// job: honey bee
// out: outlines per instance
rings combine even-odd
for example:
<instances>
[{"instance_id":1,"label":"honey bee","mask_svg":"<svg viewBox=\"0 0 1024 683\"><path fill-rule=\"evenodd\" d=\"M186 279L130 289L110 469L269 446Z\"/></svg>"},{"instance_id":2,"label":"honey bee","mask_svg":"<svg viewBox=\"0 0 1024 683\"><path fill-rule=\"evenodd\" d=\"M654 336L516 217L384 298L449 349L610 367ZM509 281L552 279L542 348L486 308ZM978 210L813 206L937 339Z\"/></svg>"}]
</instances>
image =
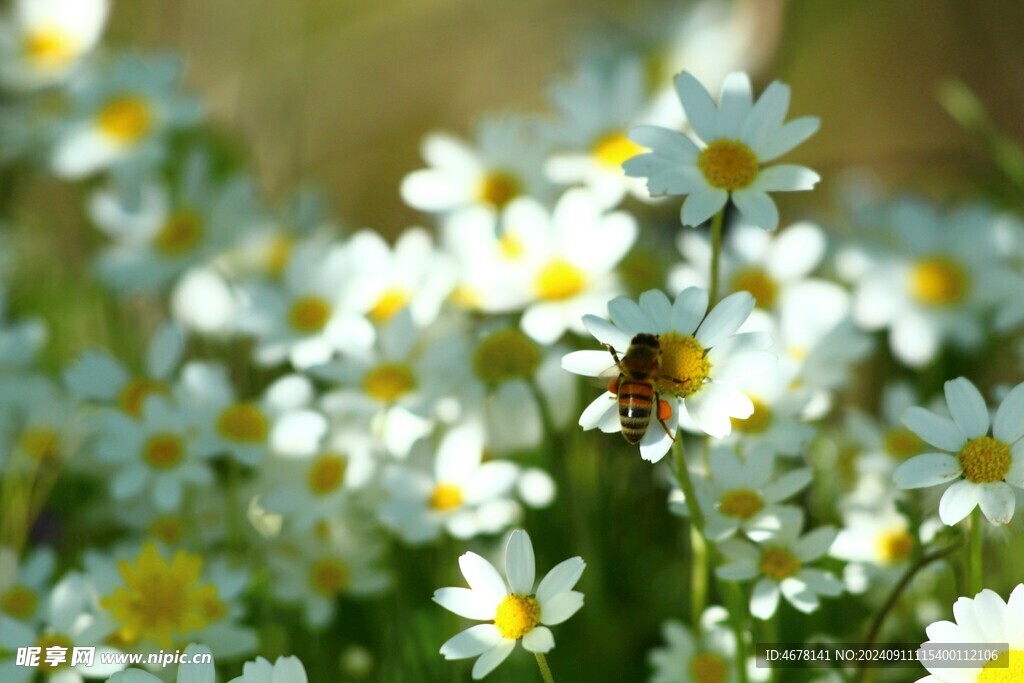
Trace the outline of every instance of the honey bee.
<instances>
[{"instance_id":1,"label":"honey bee","mask_svg":"<svg viewBox=\"0 0 1024 683\"><path fill-rule=\"evenodd\" d=\"M639 443L647 431L655 405L657 405L657 419L668 436L674 440L665 421L671 418L671 405L662 399L654 387L654 381L665 378L660 375L661 347L657 336L649 333L639 333L633 337L626 352L621 358L612 346L606 345L613 357L618 374L610 380L607 387L609 392L616 395L622 436L631 444Z\"/></svg>"}]
</instances>

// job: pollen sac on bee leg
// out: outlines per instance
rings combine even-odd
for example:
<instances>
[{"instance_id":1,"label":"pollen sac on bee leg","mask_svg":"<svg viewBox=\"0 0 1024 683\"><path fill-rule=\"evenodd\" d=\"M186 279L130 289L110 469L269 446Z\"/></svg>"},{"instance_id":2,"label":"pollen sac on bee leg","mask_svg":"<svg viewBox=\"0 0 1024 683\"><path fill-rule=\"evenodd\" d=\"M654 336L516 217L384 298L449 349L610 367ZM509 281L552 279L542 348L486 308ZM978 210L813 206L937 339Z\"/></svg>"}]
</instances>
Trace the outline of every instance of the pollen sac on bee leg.
<instances>
[{"instance_id":1,"label":"pollen sac on bee leg","mask_svg":"<svg viewBox=\"0 0 1024 683\"><path fill-rule=\"evenodd\" d=\"M658 417L662 422L666 422L671 419L672 413L672 406L669 402L659 398L658 403Z\"/></svg>"},{"instance_id":2,"label":"pollen sac on bee leg","mask_svg":"<svg viewBox=\"0 0 1024 683\"><path fill-rule=\"evenodd\" d=\"M619 377L615 377L610 379L607 386L608 391L613 394L618 394L619 384Z\"/></svg>"}]
</instances>

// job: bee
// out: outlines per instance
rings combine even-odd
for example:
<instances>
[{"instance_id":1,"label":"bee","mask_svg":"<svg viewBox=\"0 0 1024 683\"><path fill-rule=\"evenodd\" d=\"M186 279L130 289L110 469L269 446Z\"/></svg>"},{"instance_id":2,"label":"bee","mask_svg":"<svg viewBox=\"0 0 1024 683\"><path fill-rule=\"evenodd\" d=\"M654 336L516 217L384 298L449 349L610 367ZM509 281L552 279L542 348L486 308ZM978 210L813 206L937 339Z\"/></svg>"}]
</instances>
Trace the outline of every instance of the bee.
<instances>
[{"instance_id":1,"label":"bee","mask_svg":"<svg viewBox=\"0 0 1024 683\"><path fill-rule=\"evenodd\" d=\"M621 358L612 346L606 345L613 357L618 374L610 380L607 387L609 392L616 395L622 436L631 444L639 443L647 431L656 405L658 421L668 436L674 440L665 421L671 418L671 405L666 401L661 400L659 393L654 388L654 381L665 378L660 375L661 347L657 336L649 333L639 333L633 337L626 352Z\"/></svg>"}]
</instances>

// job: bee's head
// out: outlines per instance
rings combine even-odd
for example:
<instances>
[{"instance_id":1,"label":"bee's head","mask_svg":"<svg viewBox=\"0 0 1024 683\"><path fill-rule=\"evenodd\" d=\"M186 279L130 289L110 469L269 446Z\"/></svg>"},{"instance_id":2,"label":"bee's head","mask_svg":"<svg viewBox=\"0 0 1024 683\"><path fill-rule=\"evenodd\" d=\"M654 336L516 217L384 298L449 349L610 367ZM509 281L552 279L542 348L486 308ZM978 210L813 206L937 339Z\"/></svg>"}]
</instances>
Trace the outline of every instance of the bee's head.
<instances>
[{"instance_id":1,"label":"bee's head","mask_svg":"<svg viewBox=\"0 0 1024 683\"><path fill-rule=\"evenodd\" d=\"M631 345L636 346L644 346L654 348L659 348L659 343L658 338L656 335L648 333L638 333L631 339Z\"/></svg>"}]
</instances>

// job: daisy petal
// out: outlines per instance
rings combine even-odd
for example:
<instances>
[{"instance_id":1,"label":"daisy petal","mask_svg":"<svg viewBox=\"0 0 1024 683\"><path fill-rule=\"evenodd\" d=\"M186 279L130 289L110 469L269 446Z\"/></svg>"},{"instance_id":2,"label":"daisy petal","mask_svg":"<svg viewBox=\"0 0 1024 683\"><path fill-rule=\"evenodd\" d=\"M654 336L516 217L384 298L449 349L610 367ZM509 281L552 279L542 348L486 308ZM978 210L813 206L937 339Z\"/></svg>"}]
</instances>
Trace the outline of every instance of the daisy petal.
<instances>
[{"instance_id":1,"label":"daisy petal","mask_svg":"<svg viewBox=\"0 0 1024 683\"><path fill-rule=\"evenodd\" d=\"M510 536L506 550L506 572L511 592L520 595L529 595L532 591L535 578L535 560L533 547L528 534L522 530L514 530Z\"/></svg>"},{"instance_id":2,"label":"daisy petal","mask_svg":"<svg viewBox=\"0 0 1024 683\"><path fill-rule=\"evenodd\" d=\"M568 372L579 375L591 377L597 377L614 366L614 360L610 354L606 352L589 350L571 352L561 359L561 367Z\"/></svg>"},{"instance_id":3,"label":"daisy petal","mask_svg":"<svg viewBox=\"0 0 1024 683\"><path fill-rule=\"evenodd\" d=\"M908 489L928 487L945 483L961 477L962 468L957 458L945 453L926 453L914 457L901 464L893 473L893 480L898 489Z\"/></svg>"},{"instance_id":4,"label":"daisy petal","mask_svg":"<svg viewBox=\"0 0 1024 683\"><path fill-rule=\"evenodd\" d=\"M497 627L493 624L480 624L467 629L457 634L444 643L441 647L440 652L447 660L463 659L477 656L491 649L501 642L502 637Z\"/></svg>"},{"instance_id":5,"label":"daisy petal","mask_svg":"<svg viewBox=\"0 0 1024 683\"><path fill-rule=\"evenodd\" d=\"M915 406L906 410L902 417L903 424L926 442L940 449L951 452L958 452L967 440L963 433L952 420L920 407Z\"/></svg>"},{"instance_id":6,"label":"daisy petal","mask_svg":"<svg viewBox=\"0 0 1024 683\"><path fill-rule=\"evenodd\" d=\"M567 620L577 612L584 605L584 595L577 591L563 591L541 605L541 623L548 625L557 625Z\"/></svg>"},{"instance_id":7,"label":"daisy petal","mask_svg":"<svg viewBox=\"0 0 1024 683\"><path fill-rule=\"evenodd\" d=\"M998 481L978 485L978 500L983 513L990 522L995 525L1005 525L1010 521L1014 514L1016 498L1013 491L1007 483Z\"/></svg>"},{"instance_id":8,"label":"daisy petal","mask_svg":"<svg viewBox=\"0 0 1024 683\"><path fill-rule=\"evenodd\" d=\"M837 535L837 530L832 527L820 527L801 537L796 543L793 548L794 555L803 562L810 562L827 553Z\"/></svg>"},{"instance_id":9,"label":"daisy petal","mask_svg":"<svg viewBox=\"0 0 1024 683\"><path fill-rule=\"evenodd\" d=\"M667 156L654 153L646 153L632 157L621 165L626 176L636 178L647 178L646 184L649 194L653 197L669 194L674 195L683 195L698 191L708 184L696 166L687 165Z\"/></svg>"},{"instance_id":10,"label":"daisy petal","mask_svg":"<svg viewBox=\"0 0 1024 683\"><path fill-rule=\"evenodd\" d=\"M944 386L946 401L953 419L956 424L968 439L972 439L987 434L989 426L989 414L985 400L976 386L963 376L953 380L947 381Z\"/></svg>"},{"instance_id":11,"label":"daisy petal","mask_svg":"<svg viewBox=\"0 0 1024 683\"><path fill-rule=\"evenodd\" d=\"M731 138L739 138L753 105L752 88L749 76L743 72L733 72L727 75L723 83L719 99L719 109L718 120L720 136Z\"/></svg>"},{"instance_id":12,"label":"daisy petal","mask_svg":"<svg viewBox=\"0 0 1024 683\"><path fill-rule=\"evenodd\" d=\"M719 137L718 120L718 112L714 102L709 93L693 74L684 71L675 77L674 83L677 94L689 122L693 129L702 140L709 141Z\"/></svg>"},{"instance_id":13,"label":"daisy petal","mask_svg":"<svg viewBox=\"0 0 1024 683\"><path fill-rule=\"evenodd\" d=\"M535 594L537 600L541 605L545 604L554 597L573 588L581 576L586 566L585 562L579 557L572 557L560 563L550 570L540 583Z\"/></svg>"},{"instance_id":14,"label":"daisy petal","mask_svg":"<svg viewBox=\"0 0 1024 683\"><path fill-rule=\"evenodd\" d=\"M993 437L1005 443L1014 443L1024 435L1024 382L1016 386L1006 395L996 412L993 422Z\"/></svg>"},{"instance_id":15,"label":"daisy petal","mask_svg":"<svg viewBox=\"0 0 1024 683\"><path fill-rule=\"evenodd\" d=\"M472 670L472 676L475 681L483 678L503 662L511 653L514 650L516 641L503 638L497 645L482 654L475 663Z\"/></svg>"},{"instance_id":16,"label":"daisy petal","mask_svg":"<svg viewBox=\"0 0 1024 683\"><path fill-rule=\"evenodd\" d=\"M747 320L755 305L755 299L747 292L736 292L726 297L714 307L701 324L696 333L696 339L705 348L712 348L734 333Z\"/></svg>"},{"instance_id":17,"label":"daisy petal","mask_svg":"<svg viewBox=\"0 0 1024 683\"><path fill-rule=\"evenodd\" d=\"M754 149L760 148L763 140L782 125L789 105L790 97L790 87L778 81L773 81L762 93L753 107L741 133L741 139Z\"/></svg>"},{"instance_id":18,"label":"daisy petal","mask_svg":"<svg viewBox=\"0 0 1024 683\"><path fill-rule=\"evenodd\" d=\"M606 418L609 412L615 410L617 416L617 403L615 395L609 392L604 392L588 405L584 410L579 419L579 425L586 431L598 427Z\"/></svg>"},{"instance_id":19,"label":"daisy petal","mask_svg":"<svg viewBox=\"0 0 1024 683\"><path fill-rule=\"evenodd\" d=\"M497 569L489 562L481 556L471 552L467 552L460 556L459 563L463 574L473 591L479 593L480 599L492 607L496 607L508 593L505 583Z\"/></svg>"},{"instance_id":20,"label":"daisy petal","mask_svg":"<svg viewBox=\"0 0 1024 683\"><path fill-rule=\"evenodd\" d=\"M754 149L759 161L763 163L769 162L788 152L816 133L820 126L820 119L816 117L801 117L788 122L782 126Z\"/></svg>"},{"instance_id":21,"label":"daisy petal","mask_svg":"<svg viewBox=\"0 0 1024 683\"><path fill-rule=\"evenodd\" d=\"M820 175L805 166L797 165L782 164L762 169L750 188L766 192L778 192L805 191L813 189L820 180Z\"/></svg>"},{"instance_id":22,"label":"daisy petal","mask_svg":"<svg viewBox=\"0 0 1024 683\"><path fill-rule=\"evenodd\" d=\"M653 151L657 155L671 157L673 161L694 164L699 156L700 150L687 136L677 131L667 129L659 126L641 125L630 128L628 135L630 140Z\"/></svg>"},{"instance_id":23,"label":"daisy petal","mask_svg":"<svg viewBox=\"0 0 1024 683\"><path fill-rule=\"evenodd\" d=\"M728 200L730 194L725 190L713 188L708 186L692 192L683 203L681 211L681 221L684 226L690 226L697 227L709 219L723 208Z\"/></svg>"},{"instance_id":24,"label":"daisy petal","mask_svg":"<svg viewBox=\"0 0 1024 683\"><path fill-rule=\"evenodd\" d=\"M666 325L668 325L671 319L672 309L672 304L664 293L659 290L649 290L644 292L640 295L639 302L640 308L644 311L655 321L663 321L663 325L659 328L651 331L653 332L660 333L667 331Z\"/></svg>"},{"instance_id":25,"label":"daisy petal","mask_svg":"<svg viewBox=\"0 0 1024 683\"><path fill-rule=\"evenodd\" d=\"M780 593L778 584L766 578L761 578L755 585L751 595L750 606L751 614L760 619L767 620L773 616L777 608Z\"/></svg>"},{"instance_id":26,"label":"daisy petal","mask_svg":"<svg viewBox=\"0 0 1024 683\"><path fill-rule=\"evenodd\" d=\"M693 334L706 313L708 304L708 291L700 287L689 287L681 292L677 297L673 305L672 320L672 328L677 332L684 335Z\"/></svg>"},{"instance_id":27,"label":"daisy petal","mask_svg":"<svg viewBox=\"0 0 1024 683\"><path fill-rule=\"evenodd\" d=\"M485 600L481 600L479 595L470 589L458 587L448 587L436 590L433 596L433 600L446 609L460 616L477 620L490 620L494 618L496 607Z\"/></svg>"},{"instance_id":28,"label":"daisy petal","mask_svg":"<svg viewBox=\"0 0 1024 683\"><path fill-rule=\"evenodd\" d=\"M733 201L739 210L754 224L767 231L773 231L777 229L779 220L778 210L774 202L767 193L755 188L748 188L733 192L732 197Z\"/></svg>"},{"instance_id":29,"label":"daisy petal","mask_svg":"<svg viewBox=\"0 0 1024 683\"><path fill-rule=\"evenodd\" d=\"M978 503L978 489L977 484L962 479L950 486L945 492L940 500L939 507L939 515L943 523L950 526L954 525L963 519L974 510Z\"/></svg>"},{"instance_id":30,"label":"daisy petal","mask_svg":"<svg viewBox=\"0 0 1024 683\"><path fill-rule=\"evenodd\" d=\"M608 303L608 309L611 319L616 326L633 334L640 332L653 332L655 324L636 302L623 295L614 299Z\"/></svg>"},{"instance_id":31,"label":"daisy petal","mask_svg":"<svg viewBox=\"0 0 1024 683\"><path fill-rule=\"evenodd\" d=\"M585 328L601 343L610 345L618 350L623 351L627 349L630 343L631 339L630 335L605 319L591 314L583 315L582 321Z\"/></svg>"},{"instance_id":32,"label":"daisy petal","mask_svg":"<svg viewBox=\"0 0 1024 683\"><path fill-rule=\"evenodd\" d=\"M803 613L810 613L815 611L820 605L818 598L814 591L809 588L806 583L796 577L792 577L781 581L780 588L782 593L790 604Z\"/></svg>"},{"instance_id":33,"label":"daisy petal","mask_svg":"<svg viewBox=\"0 0 1024 683\"><path fill-rule=\"evenodd\" d=\"M545 653L554 648L555 643L550 629L544 626L538 626L534 628L522 638L522 645L526 651L538 653Z\"/></svg>"}]
</instances>

